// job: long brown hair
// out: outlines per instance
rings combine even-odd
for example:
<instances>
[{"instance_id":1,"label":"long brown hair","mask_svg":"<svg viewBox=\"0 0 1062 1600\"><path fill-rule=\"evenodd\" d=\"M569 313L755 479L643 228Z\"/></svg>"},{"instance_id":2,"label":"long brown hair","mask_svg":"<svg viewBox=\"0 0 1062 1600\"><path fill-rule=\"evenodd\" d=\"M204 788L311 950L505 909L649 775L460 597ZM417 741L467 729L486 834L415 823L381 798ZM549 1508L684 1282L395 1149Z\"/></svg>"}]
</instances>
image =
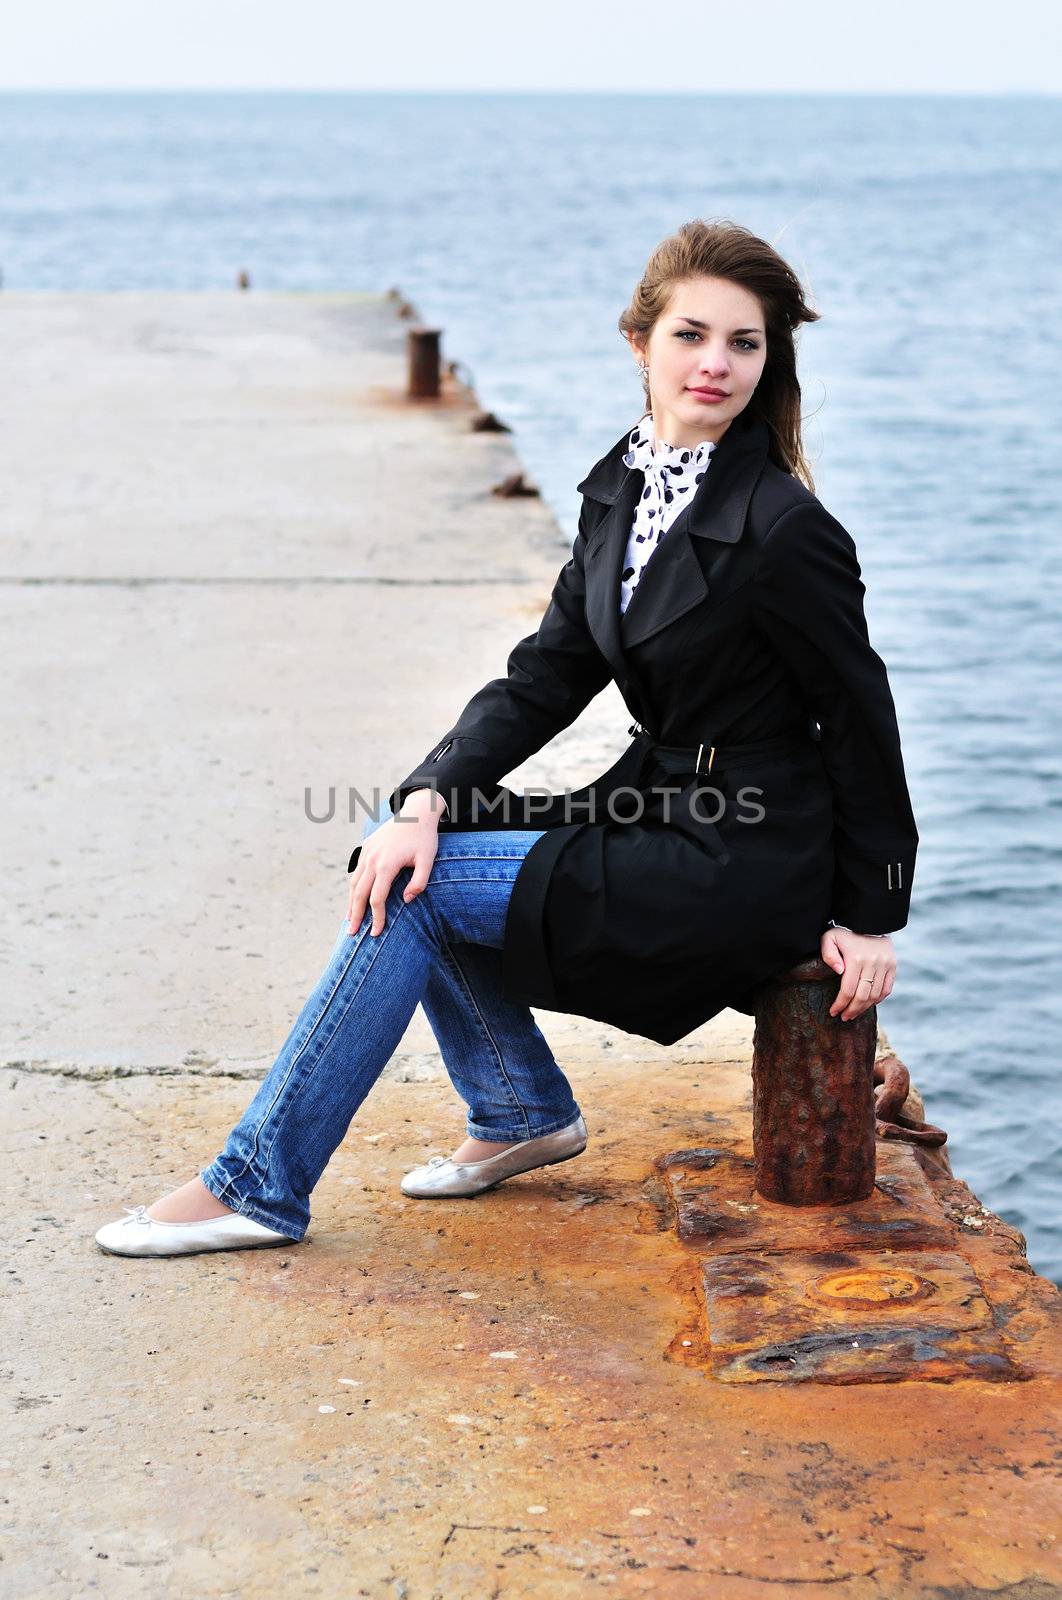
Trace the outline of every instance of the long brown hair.
<instances>
[{"instance_id":1,"label":"long brown hair","mask_svg":"<svg viewBox=\"0 0 1062 1600\"><path fill-rule=\"evenodd\" d=\"M727 220L709 221L698 219L683 224L654 249L630 302L618 320L619 329L628 339L633 335L645 342L669 303L676 284L701 275L726 279L750 291L759 300L765 320L766 352L765 367L746 410L763 419L769 430L771 460L797 477L814 493L813 477L803 449L800 406L801 390L797 376L794 331L801 323L819 320L819 313L809 307L797 275L772 246L745 227ZM646 409L650 404L649 379L644 378Z\"/></svg>"}]
</instances>

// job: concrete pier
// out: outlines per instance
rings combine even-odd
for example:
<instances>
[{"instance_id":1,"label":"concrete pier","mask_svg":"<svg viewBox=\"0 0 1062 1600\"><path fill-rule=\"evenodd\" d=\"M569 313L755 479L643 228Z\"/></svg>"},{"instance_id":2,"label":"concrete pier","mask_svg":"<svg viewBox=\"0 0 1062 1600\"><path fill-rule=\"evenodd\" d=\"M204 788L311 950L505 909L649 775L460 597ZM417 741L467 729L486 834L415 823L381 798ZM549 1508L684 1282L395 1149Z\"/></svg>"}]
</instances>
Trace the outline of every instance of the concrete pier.
<instances>
[{"instance_id":1,"label":"concrete pier","mask_svg":"<svg viewBox=\"0 0 1062 1600\"><path fill-rule=\"evenodd\" d=\"M476 397L447 375L438 401L404 399L406 326L385 296L5 295L0 591L6 644L2 1070L7 1234L1 1591L12 1596L435 1597L620 1595L749 1600L776 1594L908 1600L993 1594L1035 1600L1062 1593L1050 1448L1058 1417L1059 1294L1026 1263L1021 1239L951 1175L907 1145L879 1142L876 1193L859 1205L795 1210L758 1199L751 1186L751 1019L730 1012L668 1050L577 1018L539 1015L578 1096L591 1134L586 1154L467 1202L415 1202L398 1192L402 1172L461 1140L463 1115L420 1014L317 1188L310 1236L297 1248L148 1261L103 1256L91 1238L99 1224L189 1178L216 1153L288 1031L333 942L347 903L347 786L388 793L540 616L567 547L541 501L489 492L521 467L508 435L471 430ZM611 687L578 723L509 780L573 786L589 780L624 746L629 718Z\"/></svg>"}]
</instances>

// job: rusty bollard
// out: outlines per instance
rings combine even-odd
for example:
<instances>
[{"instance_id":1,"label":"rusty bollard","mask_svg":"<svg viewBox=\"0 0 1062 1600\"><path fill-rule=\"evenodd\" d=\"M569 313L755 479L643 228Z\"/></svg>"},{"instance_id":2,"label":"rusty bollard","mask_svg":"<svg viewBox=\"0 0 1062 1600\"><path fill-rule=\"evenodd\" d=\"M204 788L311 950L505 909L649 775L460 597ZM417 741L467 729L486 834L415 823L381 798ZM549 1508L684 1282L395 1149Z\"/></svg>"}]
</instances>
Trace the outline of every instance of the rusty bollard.
<instances>
[{"instance_id":1,"label":"rusty bollard","mask_svg":"<svg viewBox=\"0 0 1062 1600\"><path fill-rule=\"evenodd\" d=\"M412 399L437 398L440 391L440 330L414 326L408 333L408 359L409 373L408 396Z\"/></svg>"},{"instance_id":2,"label":"rusty bollard","mask_svg":"<svg viewBox=\"0 0 1062 1600\"><path fill-rule=\"evenodd\" d=\"M876 1006L847 1024L828 1014L841 980L817 955L801 962L764 984L756 995L753 1065L753 1124L756 1190L764 1198L797 1206L848 1203L871 1195L875 1179L874 1063L877 1034Z\"/></svg>"}]
</instances>

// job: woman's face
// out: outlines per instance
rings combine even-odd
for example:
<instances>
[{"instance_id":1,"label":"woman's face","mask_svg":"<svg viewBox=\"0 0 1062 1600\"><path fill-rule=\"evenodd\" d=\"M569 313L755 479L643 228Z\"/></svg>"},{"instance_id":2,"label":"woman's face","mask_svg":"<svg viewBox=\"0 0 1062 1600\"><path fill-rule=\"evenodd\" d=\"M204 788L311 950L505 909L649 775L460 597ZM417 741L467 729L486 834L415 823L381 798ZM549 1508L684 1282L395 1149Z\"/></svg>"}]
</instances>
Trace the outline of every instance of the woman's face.
<instances>
[{"instance_id":1,"label":"woman's face","mask_svg":"<svg viewBox=\"0 0 1062 1600\"><path fill-rule=\"evenodd\" d=\"M766 358L766 329L761 304L751 292L727 280L715 277L698 277L677 283L664 313L657 320L645 345L630 340L637 361L647 361L655 437L674 446L693 447L706 438L718 443L732 421L747 405L764 369Z\"/></svg>"}]
</instances>

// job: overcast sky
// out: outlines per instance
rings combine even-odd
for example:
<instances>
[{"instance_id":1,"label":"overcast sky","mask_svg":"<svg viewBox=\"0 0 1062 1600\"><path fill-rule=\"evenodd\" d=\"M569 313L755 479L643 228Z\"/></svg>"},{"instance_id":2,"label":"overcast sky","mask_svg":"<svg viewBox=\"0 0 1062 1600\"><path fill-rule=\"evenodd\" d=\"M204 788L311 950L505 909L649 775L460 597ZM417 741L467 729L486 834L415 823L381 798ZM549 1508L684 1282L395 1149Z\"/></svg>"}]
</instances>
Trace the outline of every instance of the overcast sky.
<instances>
[{"instance_id":1,"label":"overcast sky","mask_svg":"<svg viewBox=\"0 0 1062 1600\"><path fill-rule=\"evenodd\" d=\"M66 0L12 0L0 20L0 88L289 88L476 90L676 90L714 92L1062 93L1062 4L1057 0L733 0L536 0L518 6L498 0L404 0L389 5L346 0Z\"/></svg>"}]
</instances>

